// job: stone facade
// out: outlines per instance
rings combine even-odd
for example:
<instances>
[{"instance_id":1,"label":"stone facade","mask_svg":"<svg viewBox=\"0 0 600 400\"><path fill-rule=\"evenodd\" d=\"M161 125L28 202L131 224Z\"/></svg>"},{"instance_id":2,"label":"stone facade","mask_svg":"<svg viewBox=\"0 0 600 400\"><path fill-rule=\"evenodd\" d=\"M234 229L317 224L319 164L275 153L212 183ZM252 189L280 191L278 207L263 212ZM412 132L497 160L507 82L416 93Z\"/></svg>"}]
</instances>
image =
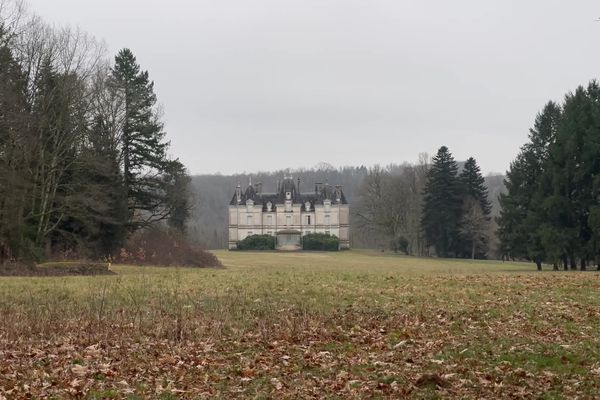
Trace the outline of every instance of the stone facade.
<instances>
[{"instance_id":1,"label":"stone facade","mask_svg":"<svg viewBox=\"0 0 600 400\"><path fill-rule=\"evenodd\" d=\"M262 184L249 184L245 191L238 185L229 206L229 249L235 249L238 241L255 234L267 234L276 236L280 233L284 233L289 236L293 232L303 236L309 233L327 233L337 236L340 240L340 248L345 249L350 248L349 233L350 226L349 215L349 205L346 200L341 186L333 186L317 183L313 192L307 193L299 193L300 179L297 183L291 178L285 178L278 186L276 193L262 193Z\"/></svg>"}]
</instances>

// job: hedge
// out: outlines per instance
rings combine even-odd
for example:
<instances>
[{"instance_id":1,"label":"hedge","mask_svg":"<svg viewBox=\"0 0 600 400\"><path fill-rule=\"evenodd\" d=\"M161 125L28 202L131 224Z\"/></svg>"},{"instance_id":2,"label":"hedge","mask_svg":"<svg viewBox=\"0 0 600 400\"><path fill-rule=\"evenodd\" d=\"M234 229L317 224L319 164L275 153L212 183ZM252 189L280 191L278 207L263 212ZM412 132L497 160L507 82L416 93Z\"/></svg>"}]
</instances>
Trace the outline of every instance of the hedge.
<instances>
[{"instance_id":1,"label":"hedge","mask_svg":"<svg viewBox=\"0 0 600 400\"><path fill-rule=\"evenodd\" d=\"M303 250L326 251L338 251L340 243L339 239L333 235L322 233L311 233L313 234L308 234L303 237Z\"/></svg>"},{"instance_id":2,"label":"hedge","mask_svg":"<svg viewBox=\"0 0 600 400\"><path fill-rule=\"evenodd\" d=\"M237 250L275 250L275 237L268 235L251 235L242 240L237 242Z\"/></svg>"}]
</instances>

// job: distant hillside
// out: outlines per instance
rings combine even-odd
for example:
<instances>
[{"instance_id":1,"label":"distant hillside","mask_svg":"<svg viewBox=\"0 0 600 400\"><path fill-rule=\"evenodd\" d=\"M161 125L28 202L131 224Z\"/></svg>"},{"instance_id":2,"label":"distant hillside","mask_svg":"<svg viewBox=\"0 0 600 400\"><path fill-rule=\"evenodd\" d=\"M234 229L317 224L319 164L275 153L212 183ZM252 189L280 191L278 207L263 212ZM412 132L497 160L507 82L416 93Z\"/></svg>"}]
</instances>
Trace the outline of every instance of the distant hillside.
<instances>
[{"instance_id":1,"label":"distant hillside","mask_svg":"<svg viewBox=\"0 0 600 400\"><path fill-rule=\"evenodd\" d=\"M301 191L312 191L316 182L329 183L333 185L342 185L347 199L351 205L358 200L360 186L368 171L365 166L335 169L325 164L314 169L294 170L283 170L250 174L222 175L197 175L192 177L192 182L195 194L195 205L189 227L190 236L207 248L225 248L227 244L227 227L228 223L227 208L238 182L244 188L248 185L250 178L254 184L262 181L264 192L276 192L277 181L288 175L301 179ZM498 196L504 190L503 175L485 177L495 216L499 211ZM361 236L360 232L353 230L350 235L354 247L364 247L366 242Z\"/></svg>"}]
</instances>

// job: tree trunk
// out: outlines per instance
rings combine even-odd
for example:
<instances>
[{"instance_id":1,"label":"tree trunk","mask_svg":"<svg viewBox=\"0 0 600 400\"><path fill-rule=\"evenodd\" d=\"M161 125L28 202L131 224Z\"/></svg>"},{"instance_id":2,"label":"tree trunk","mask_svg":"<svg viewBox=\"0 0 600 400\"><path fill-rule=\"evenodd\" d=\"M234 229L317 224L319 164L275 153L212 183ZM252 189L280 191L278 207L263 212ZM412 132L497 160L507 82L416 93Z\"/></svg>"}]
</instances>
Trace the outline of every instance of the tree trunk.
<instances>
[{"instance_id":1,"label":"tree trunk","mask_svg":"<svg viewBox=\"0 0 600 400\"><path fill-rule=\"evenodd\" d=\"M585 259L581 259L580 265L580 269L581 271L585 271L586 269L586 261Z\"/></svg>"},{"instance_id":2,"label":"tree trunk","mask_svg":"<svg viewBox=\"0 0 600 400\"><path fill-rule=\"evenodd\" d=\"M573 270L577 270L577 262L574 256L571 256L570 259L570 269Z\"/></svg>"},{"instance_id":3,"label":"tree trunk","mask_svg":"<svg viewBox=\"0 0 600 400\"><path fill-rule=\"evenodd\" d=\"M563 260L563 267L564 271L568 271L568 261L566 256L564 256L562 262Z\"/></svg>"},{"instance_id":4,"label":"tree trunk","mask_svg":"<svg viewBox=\"0 0 600 400\"><path fill-rule=\"evenodd\" d=\"M537 268L538 271L542 271L542 262L540 260L536 260L536 264Z\"/></svg>"},{"instance_id":5,"label":"tree trunk","mask_svg":"<svg viewBox=\"0 0 600 400\"><path fill-rule=\"evenodd\" d=\"M559 270L558 265L559 264L555 263L553 265L553 269L554 271L558 271Z\"/></svg>"},{"instance_id":6,"label":"tree trunk","mask_svg":"<svg viewBox=\"0 0 600 400\"><path fill-rule=\"evenodd\" d=\"M475 258L475 243L473 243L472 246L471 259L474 260Z\"/></svg>"}]
</instances>

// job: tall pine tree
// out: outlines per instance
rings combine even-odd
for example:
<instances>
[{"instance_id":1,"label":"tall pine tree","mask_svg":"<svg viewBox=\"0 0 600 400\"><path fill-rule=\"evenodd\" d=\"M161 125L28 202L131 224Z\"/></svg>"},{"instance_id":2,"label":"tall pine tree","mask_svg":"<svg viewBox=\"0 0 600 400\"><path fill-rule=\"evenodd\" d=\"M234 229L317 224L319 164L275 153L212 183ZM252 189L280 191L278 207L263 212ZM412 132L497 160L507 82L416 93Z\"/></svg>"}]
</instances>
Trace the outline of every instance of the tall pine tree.
<instances>
[{"instance_id":1,"label":"tall pine tree","mask_svg":"<svg viewBox=\"0 0 600 400\"><path fill-rule=\"evenodd\" d=\"M463 188L463 194L465 197L469 197L476 200L480 205L482 211L485 216L490 216L492 207L488 197L488 190L485 184L485 180L481 173L480 167L478 165L476 160L471 156L466 162L459 178Z\"/></svg>"},{"instance_id":2,"label":"tall pine tree","mask_svg":"<svg viewBox=\"0 0 600 400\"><path fill-rule=\"evenodd\" d=\"M157 99L154 90L154 83L149 80L148 71L142 71L133 53L128 49L123 49L117 54L112 72L114 88L122 95L124 106L124 119L121 135L121 147L123 171L123 178L127 200L130 230L134 230L150 223L168 218L171 208L168 204L167 188L173 181L164 179L165 170L173 170L172 161L168 159L166 153L169 144L164 141L165 133L156 110Z\"/></svg>"},{"instance_id":3,"label":"tall pine tree","mask_svg":"<svg viewBox=\"0 0 600 400\"><path fill-rule=\"evenodd\" d=\"M466 242L464 245L464 254L468 255L472 258L479 257L485 257L488 249L488 234L491 210L491 204L488 198L488 191L479 166L474 158L470 157L466 162L459 178L461 185L463 197L463 210L461 224L462 239Z\"/></svg>"},{"instance_id":4,"label":"tall pine tree","mask_svg":"<svg viewBox=\"0 0 600 400\"><path fill-rule=\"evenodd\" d=\"M505 182L507 193L500 195L501 212L498 220L498 234L503 255L509 258L526 258L534 261L540 270L542 261L546 258L545 249L539 228L542 222L540 211L545 194L543 174L550 154L550 146L554 142L557 130L561 120L561 107L553 102L548 102L536 117L534 127L530 129L529 142L522 147L519 154L507 172Z\"/></svg>"},{"instance_id":5,"label":"tall pine tree","mask_svg":"<svg viewBox=\"0 0 600 400\"><path fill-rule=\"evenodd\" d=\"M424 204L422 222L422 227L428 244L435 247L436 254L441 257L457 256L460 252L460 225L462 210L462 194L461 185L457 175L458 167L456 162L446 146L442 146L433 159L431 168L428 173L424 194Z\"/></svg>"}]
</instances>

